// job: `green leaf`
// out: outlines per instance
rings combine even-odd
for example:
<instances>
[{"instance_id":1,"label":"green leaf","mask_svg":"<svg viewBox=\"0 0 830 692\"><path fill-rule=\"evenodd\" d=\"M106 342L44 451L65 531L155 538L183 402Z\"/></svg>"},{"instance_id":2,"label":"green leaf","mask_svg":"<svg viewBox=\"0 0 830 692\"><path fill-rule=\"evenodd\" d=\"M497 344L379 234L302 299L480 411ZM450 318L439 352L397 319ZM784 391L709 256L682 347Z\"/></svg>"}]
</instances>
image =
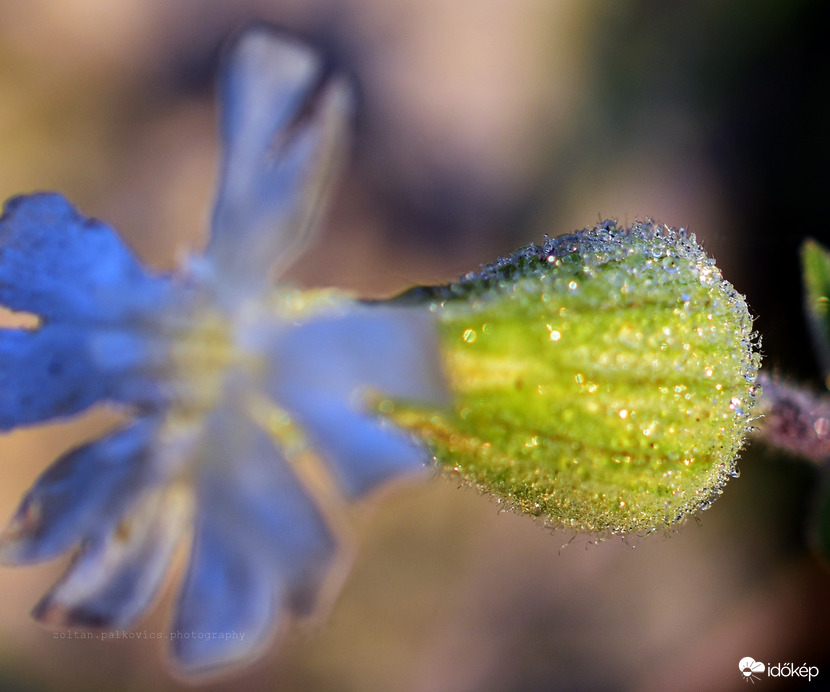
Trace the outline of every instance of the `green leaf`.
<instances>
[{"instance_id":1,"label":"green leaf","mask_svg":"<svg viewBox=\"0 0 830 692\"><path fill-rule=\"evenodd\" d=\"M805 308L808 324L814 341L814 345L827 383L830 379L830 252L814 240L806 240L802 246L801 255L805 296Z\"/></svg>"},{"instance_id":2,"label":"green leaf","mask_svg":"<svg viewBox=\"0 0 830 692\"><path fill-rule=\"evenodd\" d=\"M645 222L625 230L609 222L597 227L526 248L448 286L415 290L400 300L428 300L439 322L446 368L456 403L450 413L386 403L393 419L428 441L441 468L518 509L574 529L602 533L647 532L668 526L709 505L736 472L735 464L758 392L755 381L760 361L747 305L697 244L694 235Z\"/></svg>"}]
</instances>

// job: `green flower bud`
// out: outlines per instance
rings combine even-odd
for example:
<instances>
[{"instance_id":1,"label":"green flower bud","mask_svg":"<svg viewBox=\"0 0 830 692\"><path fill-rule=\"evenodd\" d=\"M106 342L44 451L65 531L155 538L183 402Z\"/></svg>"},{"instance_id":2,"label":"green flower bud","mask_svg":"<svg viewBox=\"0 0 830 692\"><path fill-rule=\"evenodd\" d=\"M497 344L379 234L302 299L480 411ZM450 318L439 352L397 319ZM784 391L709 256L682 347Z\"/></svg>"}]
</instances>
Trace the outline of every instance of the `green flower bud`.
<instances>
[{"instance_id":1,"label":"green flower bud","mask_svg":"<svg viewBox=\"0 0 830 692\"><path fill-rule=\"evenodd\" d=\"M386 402L386 414L428 442L440 467L522 511L574 529L602 533L648 532L674 523L710 504L730 477L738 475L735 464L757 395L756 377L760 362L752 321L743 297L727 282L690 233L645 222L626 229L610 222L521 250L447 286L413 289L398 301L427 301L438 322L454 404L451 411L427 410Z\"/></svg>"}]
</instances>

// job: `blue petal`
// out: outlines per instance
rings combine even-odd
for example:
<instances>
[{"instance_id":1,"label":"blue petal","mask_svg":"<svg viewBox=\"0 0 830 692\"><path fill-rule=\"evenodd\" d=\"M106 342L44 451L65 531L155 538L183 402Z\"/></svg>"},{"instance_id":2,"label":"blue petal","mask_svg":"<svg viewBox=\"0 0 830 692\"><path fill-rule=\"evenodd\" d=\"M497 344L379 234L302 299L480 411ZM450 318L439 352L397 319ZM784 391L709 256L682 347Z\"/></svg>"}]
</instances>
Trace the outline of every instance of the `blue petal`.
<instances>
[{"instance_id":1,"label":"blue petal","mask_svg":"<svg viewBox=\"0 0 830 692\"><path fill-rule=\"evenodd\" d=\"M291 38L260 28L244 33L227 60L221 84L222 128L224 151L223 169L212 221L212 233L206 255L221 272L226 290L240 293L252 286L265 286L272 265L285 263L295 256L312 226L344 148L347 121L350 113L350 92L341 80L324 80L321 57L307 46Z\"/></svg>"},{"instance_id":2,"label":"blue petal","mask_svg":"<svg viewBox=\"0 0 830 692\"><path fill-rule=\"evenodd\" d=\"M273 570L267 568L267 560L260 555L252 554L235 534L228 534L217 520L207 512L197 524L194 548L171 633L174 659L189 673L196 673L242 661L256 654L263 648L275 626L274 620L279 610L277 586Z\"/></svg>"},{"instance_id":3,"label":"blue petal","mask_svg":"<svg viewBox=\"0 0 830 692\"><path fill-rule=\"evenodd\" d=\"M226 408L216 413L208 424L211 432L204 446L197 497L199 517L191 563L180 600L174 635L174 653L181 664L192 671L240 661L261 647L272 632L282 611L305 613L312 608L333 561L337 547L321 515L267 435L240 412ZM223 638L224 633L234 633L235 637Z\"/></svg>"},{"instance_id":4,"label":"blue petal","mask_svg":"<svg viewBox=\"0 0 830 692\"><path fill-rule=\"evenodd\" d=\"M72 326L58 324L46 326L34 332L24 330L0 331L0 430L8 430L14 427L38 422L54 417L67 416L79 412L104 397L109 382L99 376L86 351L84 331Z\"/></svg>"},{"instance_id":5,"label":"blue petal","mask_svg":"<svg viewBox=\"0 0 830 692\"><path fill-rule=\"evenodd\" d=\"M38 330L0 330L0 430L77 413L103 398L143 406L161 404L161 391L142 367L155 345L142 334L142 322L153 318L170 301L173 288L169 280L148 275L113 231L99 222L82 217L62 196L43 193L8 200L0 223L0 302L14 310L33 312L43 318ZM113 341L117 342L118 358L113 358ZM129 349L132 361L124 360Z\"/></svg>"},{"instance_id":6,"label":"blue petal","mask_svg":"<svg viewBox=\"0 0 830 692\"><path fill-rule=\"evenodd\" d=\"M365 494L384 482L422 471L426 468L431 458L425 449L400 431L369 415L357 413L339 399L308 391L294 406L292 411L305 430L313 446L324 458L331 468L344 491L353 497Z\"/></svg>"},{"instance_id":7,"label":"blue petal","mask_svg":"<svg viewBox=\"0 0 830 692\"><path fill-rule=\"evenodd\" d=\"M205 442L197 495L199 506L216 518L228 533L236 533L236 543L247 545L250 552L263 556L273 563L293 608L300 610L309 610L336 553L336 545L322 515L269 435L253 422L243 405L234 406L232 397L227 405L216 412L207 423L208 436Z\"/></svg>"},{"instance_id":8,"label":"blue petal","mask_svg":"<svg viewBox=\"0 0 830 692\"><path fill-rule=\"evenodd\" d=\"M154 421L143 419L124 429L78 448L62 457L43 474L23 499L13 518L0 536L0 559L8 563L29 563L53 558L72 547L101 527L112 527L148 482L147 463L148 446L158 427Z\"/></svg>"},{"instance_id":9,"label":"blue petal","mask_svg":"<svg viewBox=\"0 0 830 692\"><path fill-rule=\"evenodd\" d=\"M447 399L439 365L440 361L432 320L426 311L415 308L395 308L384 306L355 306L344 314L316 319L290 330L275 342L271 355L276 365L268 387L276 402L290 413L304 429L310 440L332 466L345 490L353 495L363 494L387 479L422 469L429 457L424 450L399 431L365 412L361 396L370 390L398 399L440 404Z\"/></svg>"},{"instance_id":10,"label":"blue petal","mask_svg":"<svg viewBox=\"0 0 830 692\"><path fill-rule=\"evenodd\" d=\"M53 418L73 415L102 400L118 401L145 407L163 404L163 391L151 374L143 370L143 364L159 356L150 353L155 344L146 343L138 331L129 339L113 339L119 332L91 329L85 325L55 322L46 324L36 330L0 330L0 431ZM113 344L121 348L117 353L113 352Z\"/></svg>"},{"instance_id":11,"label":"blue petal","mask_svg":"<svg viewBox=\"0 0 830 692\"><path fill-rule=\"evenodd\" d=\"M33 610L36 618L51 625L118 628L128 626L149 607L163 582L178 544L191 518L191 499L181 486L173 486L144 492L116 525L96 532L88 539L60 582Z\"/></svg>"},{"instance_id":12,"label":"blue petal","mask_svg":"<svg viewBox=\"0 0 830 692\"><path fill-rule=\"evenodd\" d=\"M164 290L164 282L146 274L128 249L111 229L97 221L83 217L59 194L39 193L8 199L0 223L0 302L13 310L33 312L47 319L67 320L82 317L97 322L124 315L133 308L151 303L157 293Z\"/></svg>"}]
</instances>

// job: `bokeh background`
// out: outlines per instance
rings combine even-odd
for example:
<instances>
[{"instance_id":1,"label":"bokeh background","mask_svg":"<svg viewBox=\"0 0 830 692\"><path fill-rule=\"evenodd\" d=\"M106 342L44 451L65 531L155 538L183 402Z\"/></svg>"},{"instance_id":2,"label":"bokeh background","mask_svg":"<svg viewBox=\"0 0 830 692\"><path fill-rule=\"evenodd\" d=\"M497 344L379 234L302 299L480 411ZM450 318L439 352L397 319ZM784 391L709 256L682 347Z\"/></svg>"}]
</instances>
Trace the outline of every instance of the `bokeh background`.
<instances>
[{"instance_id":1,"label":"bokeh background","mask_svg":"<svg viewBox=\"0 0 830 692\"><path fill-rule=\"evenodd\" d=\"M628 222L647 216L695 231L754 309L768 367L817 384L820 379L803 326L797 252L807 235L826 240L830 147L830 68L826 43L830 6L822 0L727 0L680 3L585 0L71 0L8 0L0 4L0 197L47 188L62 191L86 213L111 222L146 261L163 270L203 243L218 157L213 81L222 42L252 18L268 20L310 37L359 79L361 102L352 159L322 237L291 271L291 280L306 286L333 285L383 297L418 283L443 282L524 244L613 218ZM809 520L820 471L752 444L742 458L741 475L709 511L667 535L593 542L499 510L493 500L439 479L389 488L354 513L354 566L328 616L282 637L262 663L205 689L431 691L745 689L737 665L740 658L819 665L822 678L830 679L830 570L811 552ZM4 690L186 689L165 671L163 642L148 639L101 641L60 638L31 622L27 612L67 564L60 561L35 567L0 569L0 688ZM103 412L0 437L0 517L9 517L22 493L53 458L106 424ZM136 632L165 631L176 579L156 609L136 626ZM789 689L793 683L766 679L764 689Z\"/></svg>"}]
</instances>

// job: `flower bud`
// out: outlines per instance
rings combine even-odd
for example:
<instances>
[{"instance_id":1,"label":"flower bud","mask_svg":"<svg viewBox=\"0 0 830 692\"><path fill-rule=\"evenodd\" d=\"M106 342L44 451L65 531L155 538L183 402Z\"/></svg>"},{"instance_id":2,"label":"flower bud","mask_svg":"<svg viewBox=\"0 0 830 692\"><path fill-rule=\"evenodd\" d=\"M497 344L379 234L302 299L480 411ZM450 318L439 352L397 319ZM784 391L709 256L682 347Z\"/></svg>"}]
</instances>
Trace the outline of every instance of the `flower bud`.
<instances>
[{"instance_id":1,"label":"flower bud","mask_svg":"<svg viewBox=\"0 0 830 692\"><path fill-rule=\"evenodd\" d=\"M392 418L428 442L440 467L514 508L541 517L555 525L598 533L651 532L708 507L730 477L738 475L735 460L743 442L757 394L756 377L760 361L748 306L697 243L694 234L643 222L626 229L607 221L597 227L532 245L443 287L415 289L398 300L427 301L439 324L446 370L455 403L450 411L387 404Z\"/></svg>"}]
</instances>

